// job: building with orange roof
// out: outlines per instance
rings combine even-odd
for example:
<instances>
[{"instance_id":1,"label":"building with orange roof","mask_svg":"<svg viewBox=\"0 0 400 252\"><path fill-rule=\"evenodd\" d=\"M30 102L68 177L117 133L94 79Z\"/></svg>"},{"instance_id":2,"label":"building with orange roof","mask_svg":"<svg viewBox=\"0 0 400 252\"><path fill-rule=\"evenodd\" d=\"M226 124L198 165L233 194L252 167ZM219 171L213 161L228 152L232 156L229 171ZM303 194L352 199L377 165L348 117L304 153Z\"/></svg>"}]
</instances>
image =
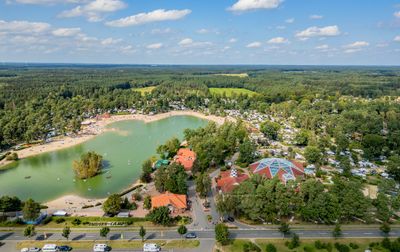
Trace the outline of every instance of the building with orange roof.
<instances>
[{"instance_id":1,"label":"building with orange roof","mask_svg":"<svg viewBox=\"0 0 400 252\"><path fill-rule=\"evenodd\" d=\"M217 190L218 190L223 193L228 193L230 192L237 186L242 182L248 179L249 177L248 175L243 173L239 173L235 168L233 168L229 171L224 171L220 173L220 177L217 180Z\"/></svg>"},{"instance_id":2,"label":"building with orange roof","mask_svg":"<svg viewBox=\"0 0 400 252\"><path fill-rule=\"evenodd\" d=\"M174 161L182 165L186 171L191 171L193 167L193 165L196 159L196 153L190 149L188 148L182 148L178 150L177 154L174 158Z\"/></svg>"},{"instance_id":3,"label":"building with orange roof","mask_svg":"<svg viewBox=\"0 0 400 252\"><path fill-rule=\"evenodd\" d=\"M185 195L169 193L168 191L158 196L154 196L151 198L152 208L164 207L162 206L164 206L169 208L171 213L182 213L186 211L187 209L187 196Z\"/></svg>"}]
</instances>

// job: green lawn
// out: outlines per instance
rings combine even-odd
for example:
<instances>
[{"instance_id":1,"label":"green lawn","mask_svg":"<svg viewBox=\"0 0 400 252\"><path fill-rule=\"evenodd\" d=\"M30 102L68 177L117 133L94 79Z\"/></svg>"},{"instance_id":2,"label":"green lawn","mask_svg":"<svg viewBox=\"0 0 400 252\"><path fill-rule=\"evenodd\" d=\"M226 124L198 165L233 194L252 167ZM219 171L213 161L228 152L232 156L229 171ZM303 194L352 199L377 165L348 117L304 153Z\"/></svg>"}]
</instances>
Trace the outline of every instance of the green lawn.
<instances>
[{"instance_id":1,"label":"green lawn","mask_svg":"<svg viewBox=\"0 0 400 252\"><path fill-rule=\"evenodd\" d=\"M95 243L106 243L114 249L143 249L143 244L140 240L128 241L113 241L107 240L99 241L101 240L93 241L71 241L61 240L56 242L48 241L25 241L17 243L16 248L19 249L26 247L38 247L40 248L49 243L55 243L58 245L67 245L75 249L92 249ZM167 249L181 248L186 249L198 247L200 243L198 240L173 240L169 241L161 240L149 240L144 243L155 243L159 244L162 248Z\"/></svg>"},{"instance_id":2,"label":"green lawn","mask_svg":"<svg viewBox=\"0 0 400 252\"><path fill-rule=\"evenodd\" d=\"M151 87L135 88L134 87L133 91L139 92L142 94L140 95L145 95L147 93L151 93L153 89L154 90L157 87L155 86L149 86Z\"/></svg>"},{"instance_id":3,"label":"green lawn","mask_svg":"<svg viewBox=\"0 0 400 252\"><path fill-rule=\"evenodd\" d=\"M256 239L254 242L263 250L260 251L266 252L266 245L270 243L274 244L279 252L284 252L305 251L304 247L307 247L308 251L323 252L328 251L324 249L319 250L314 247L314 242L317 240L311 239L302 239L300 247L290 250L284 243L289 239ZM322 242L328 243L326 242L332 243L332 245L337 242L343 244L349 245L351 243L355 243L360 247L357 249L351 249L350 252L364 252L369 246L370 242L379 242L383 239L371 239L357 238L355 239L318 239ZM222 249L223 252L243 252L243 245L250 240L235 239L231 245L225 246ZM374 246L373 251L387 252L387 250L382 248L379 246ZM336 252L338 251L335 248L331 251Z\"/></svg>"},{"instance_id":4,"label":"green lawn","mask_svg":"<svg viewBox=\"0 0 400 252\"><path fill-rule=\"evenodd\" d=\"M240 94L246 94L250 96L254 96L258 94L257 93L253 91L248 90L243 88L209 88L210 93L213 95L221 95L225 93L226 95L226 96L230 97L234 95L233 94L239 95Z\"/></svg>"}]
</instances>

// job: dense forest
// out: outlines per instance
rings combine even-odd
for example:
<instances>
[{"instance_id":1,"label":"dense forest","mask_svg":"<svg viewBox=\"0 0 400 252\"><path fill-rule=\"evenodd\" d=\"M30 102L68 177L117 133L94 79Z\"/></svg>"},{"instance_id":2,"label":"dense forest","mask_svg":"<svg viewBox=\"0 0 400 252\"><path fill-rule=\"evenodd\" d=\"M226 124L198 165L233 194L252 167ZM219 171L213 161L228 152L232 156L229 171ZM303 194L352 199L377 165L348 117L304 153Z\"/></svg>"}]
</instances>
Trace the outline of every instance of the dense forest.
<instances>
[{"instance_id":1,"label":"dense forest","mask_svg":"<svg viewBox=\"0 0 400 252\"><path fill-rule=\"evenodd\" d=\"M349 147L369 146L368 154L372 158L400 152L400 102L398 98L400 91L400 69L393 67L352 67L286 66L143 66L33 65L15 65L4 65L0 67L0 148L5 149L19 143L45 139L49 136L79 131L81 120L103 112L120 113L131 108L146 113L152 112L157 113L173 109L173 104L179 103L190 109L202 109L214 114L224 114L225 109L234 109L242 111L253 110L285 118L293 118L297 126L305 131L309 141L324 143L324 138L332 137L337 140L339 149L345 149ZM208 90L212 87L227 87L244 88L257 92L257 96L239 95L228 96L213 94ZM151 93L142 94L134 88L155 86ZM247 73L248 77L225 76L220 73ZM375 144L379 144L384 147L376 149Z\"/></svg>"}]
</instances>

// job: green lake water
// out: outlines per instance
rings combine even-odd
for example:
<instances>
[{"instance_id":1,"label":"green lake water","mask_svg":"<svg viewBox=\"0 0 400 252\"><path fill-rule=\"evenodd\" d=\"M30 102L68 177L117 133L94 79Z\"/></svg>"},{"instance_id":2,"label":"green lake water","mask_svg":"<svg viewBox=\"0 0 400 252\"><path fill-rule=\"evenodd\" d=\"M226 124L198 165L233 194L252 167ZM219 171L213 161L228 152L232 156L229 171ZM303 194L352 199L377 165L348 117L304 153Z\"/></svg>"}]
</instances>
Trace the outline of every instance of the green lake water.
<instances>
[{"instance_id":1,"label":"green lake water","mask_svg":"<svg viewBox=\"0 0 400 252\"><path fill-rule=\"evenodd\" d=\"M0 172L0 195L18 196L22 199L32 198L42 202L54 199L62 195L73 194L90 198L102 198L111 193L120 192L138 179L140 175L142 162L148 158L156 154L156 147L174 136L182 139L184 129L201 127L206 125L208 121L190 116L175 116L150 123L135 120L115 122L107 127L117 130L106 132L86 142L76 146L61 150L47 153L21 160L13 164L11 168ZM102 174L87 180L76 180L72 167L73 160L78 159L86 151L94 151L102 155L106 165ZM31 175L30 179L24 178Z\"/></svg>"}]
</instances>

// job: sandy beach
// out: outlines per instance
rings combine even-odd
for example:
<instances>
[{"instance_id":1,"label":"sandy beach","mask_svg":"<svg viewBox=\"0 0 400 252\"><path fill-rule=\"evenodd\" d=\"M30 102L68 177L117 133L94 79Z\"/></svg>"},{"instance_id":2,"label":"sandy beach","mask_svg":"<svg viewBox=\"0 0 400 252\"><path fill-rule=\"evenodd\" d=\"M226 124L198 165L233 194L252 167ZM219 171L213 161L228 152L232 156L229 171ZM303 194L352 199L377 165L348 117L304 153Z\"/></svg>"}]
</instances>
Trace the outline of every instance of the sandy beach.
<instances>
[{"instance_id":1,"label":"sandy beach","mask_svg":"<svg viewBox=\"0 0 400 252\"><path fill-rule=\"evenodd\" d=\"M40 154L59 150L77 145L89 140L98 135L108 130L113 130L111 129L106 129L106 126L115 122L129 120L141 120L148 123L174 116L178 116L182 115L193 116L215 122L220 125L224 123L226 120L230 121L234 121L234 118L226 117L220 117L212 115L206 115L202 113L193 111L171 111L171 112L153 115L143 115L139 114L123 115L114 115L109 118L101 119L103 120L94 121L91 125L82 127L82 130L76 136L58 137L52 138L51 142L33 146L16 152L19 158L21 159ZM13 162L5 160L0 161L0 167Z\"/></svg>"}]
</instances>

